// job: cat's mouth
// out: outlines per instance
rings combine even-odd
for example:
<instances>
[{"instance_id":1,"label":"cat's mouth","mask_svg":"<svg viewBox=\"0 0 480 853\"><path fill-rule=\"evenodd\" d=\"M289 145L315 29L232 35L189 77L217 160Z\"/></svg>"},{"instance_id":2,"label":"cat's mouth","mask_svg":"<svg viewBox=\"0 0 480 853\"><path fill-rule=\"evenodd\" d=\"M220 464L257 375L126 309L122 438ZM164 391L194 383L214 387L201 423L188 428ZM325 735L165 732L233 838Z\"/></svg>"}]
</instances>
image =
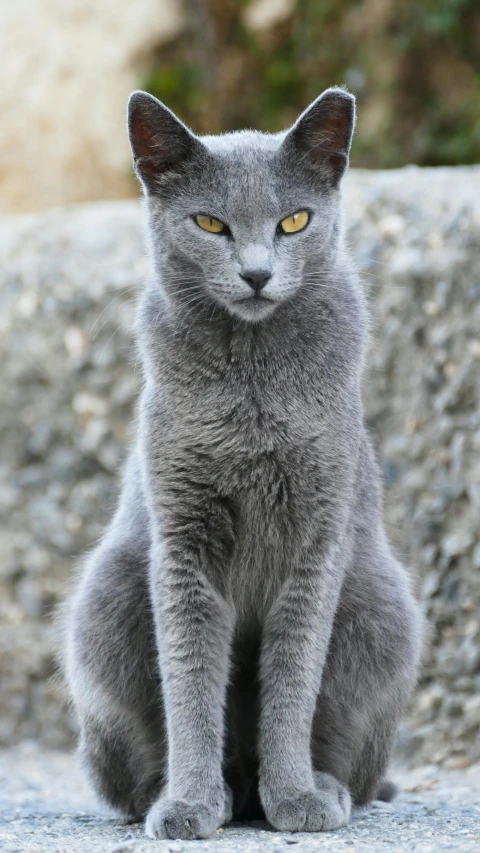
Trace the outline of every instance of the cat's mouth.
<instances>
[{"instance_id":1,"label":"cat's mouth","mask_svg":"<svg viewBox=\"0 0 480 853\"><path fill-rule=\"evenodd\" d=\"M278 303L276 300L262 295L258 293L247 297L243 297L231 301L230 306L230 311L246 320L253 321L257 321L272 313L275 309Z\"/></svg>"},{"instance_id":2,"label":"cat's mouth","mask_svg":"<svg viewBox=\"0 0 480 853\"><path fill-rule=\"evenodd\" d=\"M251 296L245 297L235 300L235 304L249 305L253 303L254 304L261 304L265 305L270 304L274 304L274 300L268 297L262 296L259 292Z\"/></svg>"}]
</instances>

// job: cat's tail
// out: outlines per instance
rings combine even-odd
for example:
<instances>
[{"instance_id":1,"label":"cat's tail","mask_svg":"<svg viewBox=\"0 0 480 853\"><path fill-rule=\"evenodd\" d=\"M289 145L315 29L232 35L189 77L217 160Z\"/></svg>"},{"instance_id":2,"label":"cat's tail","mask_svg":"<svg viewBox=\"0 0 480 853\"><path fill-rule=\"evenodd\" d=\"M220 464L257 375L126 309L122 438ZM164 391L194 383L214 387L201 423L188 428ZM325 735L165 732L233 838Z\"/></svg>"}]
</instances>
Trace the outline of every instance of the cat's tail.
<instances>
[{"instance_id":1,"label":"cat's tail","mask_svg":"<svg viewBox=\"0 0 480 853\"><path fill-rule=\"evenodd\" d=\"M380 785L376 798L378 800L386 802L390 802L395 799L399 792L399 788L395 783L390 780L383 780Z\"/></svg>"}]
</instances>

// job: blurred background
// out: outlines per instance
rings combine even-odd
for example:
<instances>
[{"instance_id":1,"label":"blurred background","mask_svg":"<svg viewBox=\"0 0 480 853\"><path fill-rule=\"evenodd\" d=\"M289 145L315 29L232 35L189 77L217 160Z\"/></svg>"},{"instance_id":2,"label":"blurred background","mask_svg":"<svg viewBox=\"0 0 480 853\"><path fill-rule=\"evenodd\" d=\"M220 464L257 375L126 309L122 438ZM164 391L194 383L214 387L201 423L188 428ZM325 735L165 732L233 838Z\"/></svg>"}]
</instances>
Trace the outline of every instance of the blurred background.
<instances>
[{"instance_id":1,"label":"blurred background","mask_svg":"<svg viewBox=\"0 0 480 853\"><path fill-rule=\"evenodd\" d=\"M125 127L126 101L133 88L144 88L166 101L197 132L217 132L248 126L274 131L284 128L328 85L346 85L358 98L358 123L345 190L347 237L368 294L372 313L372 340L364 390L368 422L374 435L386 485L385 508L388 531L398 554L410 565L431 626L421 682L399 735L399 754L415 763L433 761L460 768L480 759L480 172L480 49L480 7L474 0L235 0L20 0L0 4L0 619L0 744L10 745L31 737L48 746L71 747L77 727L56 675L54 614L69 586L82 554L96 542L113 507L141 376L131 336L135 299L147 269L138 186L133 176Z\"/></svg>"},{"instance_id":2,"label":"blurred background","mask_svg":"<svg viewBox=\"0 0 480 853\"><path fill-rule=\"evenodd\" d=\"M1 129L0 134L0 212L23 212L75 201L126 197L136 194L124 125L126 99L133 88L144 88L162 99L198 132L219 132L250 126L274 132L288 126L312 99L331 84L345 84L358 97L359 117L352 155L353 167L390 168L412 163L429 166L475 163L480 160L480 24L477 0L297 0L127 0L18 0L0 4Z\"/></svg>"}]
</instances>

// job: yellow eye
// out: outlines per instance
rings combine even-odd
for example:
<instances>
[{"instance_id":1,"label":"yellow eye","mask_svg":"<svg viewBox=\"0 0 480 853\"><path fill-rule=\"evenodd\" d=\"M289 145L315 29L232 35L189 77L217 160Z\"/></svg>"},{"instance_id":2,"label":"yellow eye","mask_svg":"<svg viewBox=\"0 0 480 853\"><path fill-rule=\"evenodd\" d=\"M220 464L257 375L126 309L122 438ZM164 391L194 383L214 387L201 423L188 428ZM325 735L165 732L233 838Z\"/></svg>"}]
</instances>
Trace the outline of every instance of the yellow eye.
<instances>
[{"instance_id":1,"label":"yellow eye","mask_svg":"<svg viewBox=\"0 0 480 853\"><path fill-rule=\"evenodd\" d=\"M204 230L213 233L221 233L226 230L226 226L219 220L215 218L203 215L197 215L195 218L196 223Z\"/></svg>"},{"instance_id":2,"label":"yellow eye","mask_svg":"<svg viewBox=\"0 0 480 853\"><path fill-rule=\"evenodd\" d=\"M310 217L308 211L299 211L287 217L280 222L280 227L283 232L288 234L298 232L304 229L308 223Z\"/></svg>"}]
</instances>

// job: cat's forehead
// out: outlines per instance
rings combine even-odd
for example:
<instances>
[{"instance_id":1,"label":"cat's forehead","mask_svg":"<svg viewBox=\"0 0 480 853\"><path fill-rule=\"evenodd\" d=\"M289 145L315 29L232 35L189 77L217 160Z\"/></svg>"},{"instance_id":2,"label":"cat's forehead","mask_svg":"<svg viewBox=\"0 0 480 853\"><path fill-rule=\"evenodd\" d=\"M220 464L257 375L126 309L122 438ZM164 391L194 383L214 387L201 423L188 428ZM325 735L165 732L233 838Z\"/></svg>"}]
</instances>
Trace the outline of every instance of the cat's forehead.
<instances>
[{"instance_id":1,"label":"cat's forehead","mask_svg":"<svg viewBox=\"0 0 480 853\"><path fill-rule=\"evenodd\" d=\"M255 130L242 130L224 133L219 135L208 135L199 137L202 142L212 154L226 160L231 157L233 163L239 158L246 163L253 162L259 157L263 159L276 154L286 133L271 134Z\"/></svg>"},{"instance_id":2,"label":"cat's forehead","mask_svg":"<svg viewBox=\"0 0 480 853\"><path fill-rule=\"evenodd\" d=\"M211 155L210 163L212 183L210 189L221 192L224 203L243 204L249 209L254 201L257 208L263 207L275 209L278 201L278 154L284 134L273 135L252 130L245 130L214 136L202 136L201 140Z\"/></svg>"}]
</instances>

